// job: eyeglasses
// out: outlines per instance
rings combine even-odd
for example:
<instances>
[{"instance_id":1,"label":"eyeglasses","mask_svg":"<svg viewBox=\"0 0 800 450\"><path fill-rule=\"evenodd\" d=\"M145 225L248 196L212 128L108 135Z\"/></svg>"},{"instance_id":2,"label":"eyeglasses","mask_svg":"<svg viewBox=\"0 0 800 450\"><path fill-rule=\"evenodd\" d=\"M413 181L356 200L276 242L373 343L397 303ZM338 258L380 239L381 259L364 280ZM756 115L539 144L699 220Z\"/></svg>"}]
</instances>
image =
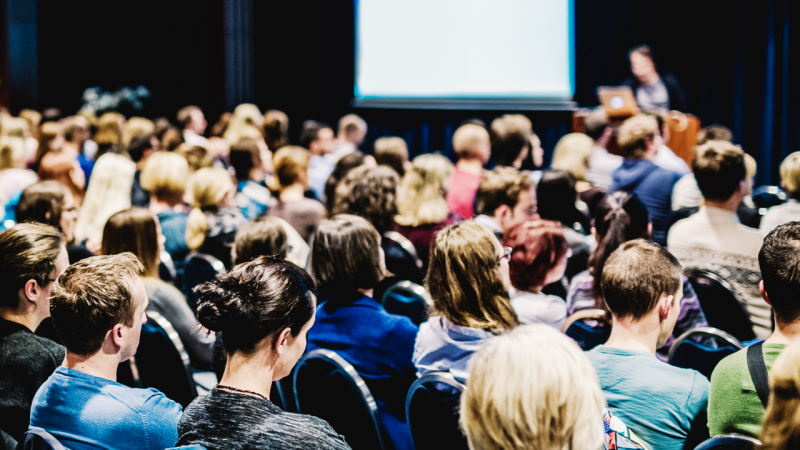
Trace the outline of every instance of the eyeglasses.
<instances>
[{"instance_id":1,"label":"eyeglasses","mask_svg":"<svg viewBox=\"0 0 800 450\"><path fill-rule=\"evenodd\" d=\"M511 254L513 253L513 249L510 247L503 247L503 254L497 258L497 261L498 265L501 261L505 260L506 261L510 261Z\"/></svg>"}]
</instances>

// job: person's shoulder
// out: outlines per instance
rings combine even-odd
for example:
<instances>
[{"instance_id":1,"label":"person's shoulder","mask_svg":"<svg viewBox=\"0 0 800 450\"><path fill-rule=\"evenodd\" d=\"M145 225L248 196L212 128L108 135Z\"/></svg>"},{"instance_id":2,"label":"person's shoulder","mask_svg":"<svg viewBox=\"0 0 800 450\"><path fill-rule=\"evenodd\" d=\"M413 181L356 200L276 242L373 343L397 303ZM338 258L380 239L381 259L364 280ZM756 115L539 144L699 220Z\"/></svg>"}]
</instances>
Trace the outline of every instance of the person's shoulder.
<instances>
[{"instance_id":1,"label":"person's shoulder","mask_svg":"<svg viewBox=\"0 0 800 450\"><path fill-rule=\"evenodd\" d=\"M747 367L747 348L743 348L732 354L724 358L718 363L714 369L710 380L711 386L715 388L722 385L728 384L732 382L738 382L743 368Z\"/></svg>"},{"instance_id":2,"label":"person's shoulder","mask_svg":"<svg viewBox=\"0 0 800 450\"><path fill-rule=\"evenodd\" d=\"M306 448L315 449L349 449L350 447L345 443L345 439L334 430L327 421L317 417L309 415L286 412L280 412L281 420L279 421L280 433L283 438L290 437L295 441L303 443Z\"/></svg>"},{"instance_id":3,"label":"person's shoulder","mask_svg":"<svg viewBox=\"0 0 800 450\"><path fill-rule=\"evenodd\" d=\"M34 334L33 339L38 343L41 350L52 357L55 362L55 366L59 366L65 358L65 347L49 339L44 337L38 336Z\"/></svg>"},{"instance_id":4,"label":"person's shoulder","mask_svg":"<svg viewBox=\"0 0 800 450\"><path fill-rule=\"evenodd\" d=\"M158 296L164 298L178 298L183 299L183 294L174 286L159 279L148 277L147 278L143 278L143 280L148 296Z\"/></svg>"}]
</instances>

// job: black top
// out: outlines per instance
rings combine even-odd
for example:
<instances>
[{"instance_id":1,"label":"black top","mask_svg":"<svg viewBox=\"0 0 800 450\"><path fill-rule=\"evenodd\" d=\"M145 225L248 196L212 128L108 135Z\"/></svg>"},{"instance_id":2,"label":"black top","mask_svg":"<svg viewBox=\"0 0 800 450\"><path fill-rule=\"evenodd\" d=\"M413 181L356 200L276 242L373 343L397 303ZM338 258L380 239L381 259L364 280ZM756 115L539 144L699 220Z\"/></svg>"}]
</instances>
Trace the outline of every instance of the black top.
<instances>
[{"instance_id":1,"label":"black top","mask_svg":"<svg viewBox=\"0 0 800 450\"><path fill-rule=\"evenodd\" d=\"M30 411L33 398L39 388L65 359L65 349L61 345L36 335L23 325L0 319L0 427L13 438L18 439L27 431L30 419Z\"/></svg>"},{"instance_id":2,"label":"black top","mask_svg":"<svg viewBox=\"0 0 800 450\"><path fill-rule=\"evenodd\" d=\"M210 450L224 449L237 450L275 449L298 450L308 449L327 450L341 450L350 449L344 438L336 433L327 422L316 417L285 412L270 402L253 396L213 388L209 393L198 397L185 409L178 425L179 439L176 446L199 444Z\"/></svg>"},{"instance_id":3,"label":"black top","mask_svg":"<svg viewBox=\"0 0 800 450\"><path fill-rule=\"evenodd\" d=\"M690 112L686 95L680 84L672 74L667 73L660 76L661 80L664 84L668 94L669 104L669 109L680 111L685 113ZM634 92L634 96L636 96L636 91L641 85L640 81L635 77L624 80L622 84L625 85L630 86Z\"/></svg>"}]
</instances>

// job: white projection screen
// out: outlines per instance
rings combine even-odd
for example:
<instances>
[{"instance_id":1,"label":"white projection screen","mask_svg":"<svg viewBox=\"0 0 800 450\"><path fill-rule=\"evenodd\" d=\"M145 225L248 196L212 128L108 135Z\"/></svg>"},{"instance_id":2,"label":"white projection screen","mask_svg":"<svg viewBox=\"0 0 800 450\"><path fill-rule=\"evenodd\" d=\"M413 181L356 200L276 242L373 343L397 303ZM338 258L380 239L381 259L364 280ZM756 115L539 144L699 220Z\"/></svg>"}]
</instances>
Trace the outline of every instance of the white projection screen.
<instances>
[{"instance_id":1,"label":"white projection screen","mask_svg":"<svg viewBox=\"0 0 800 450\"><path fill-rule=\"evenodd\" d=\"M360 106L402 104L412 105L421 101L443 101L445 105L460 102L478 104L483 102L520 103L569 107L574 91L574 59L573 0L355 0L356 23L354 104Z\"/></svg>"}]
</instances>

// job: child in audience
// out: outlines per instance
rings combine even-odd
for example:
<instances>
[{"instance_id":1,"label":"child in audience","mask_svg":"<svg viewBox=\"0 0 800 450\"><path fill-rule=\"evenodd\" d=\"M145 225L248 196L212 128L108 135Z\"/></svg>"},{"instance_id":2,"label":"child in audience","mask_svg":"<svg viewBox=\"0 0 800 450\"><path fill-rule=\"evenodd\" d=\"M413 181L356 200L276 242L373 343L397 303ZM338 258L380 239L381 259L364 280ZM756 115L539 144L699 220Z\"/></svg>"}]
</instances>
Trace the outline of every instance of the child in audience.
<instances>
[{"instance_id":1,"label":"child in audience","mask_svg":"<svg viewBox=\"0 0 800 450\"><path fill-rule=\"evenodd\" d=\"M471 373L461 400L461 423L466 433L470 448L476 450L523 448L547 449L601 449L603 444L603 427L601 419L605 404L595 373L588 359L573 341L550 327L542 325L525 325L488 342L475 354Z\"/></svg>"},{"instance_id":2,"label":"child in audience","mask_svg":"<svg viewBox=\"0 0 800 450\"><path fill-rule=\"evenodd\" d=\"M222 332L224 348L228 356L223 378L209 393L195 399L187 408L177 428L179 438L176 445L200 445L206 448L240 450L255 448L276 448L342 450L351 448L325 421L312 416L286 413L269 401L272 383L289 375L306 348L307 333L314 323L316 300L314 295L315 283L308 274L293 264L279 258L265 256L236 266L228 273L198 287L196 291L199 299L197 315L200 324L213 331Z\"/></svg>"},{"instance_id":3,"label":"child in audience","mask_svg":"<svg viewBox=\"0 0 800 450\"><path fill-rule=\"evenodd\" d=\"M492 232L484 226L468 221L449 226L440 232L431 248L430 264L427 283L434 304L429 319L420 326L415 345L413 360L419 377L434 371L449 371L462 380L468 377L468 364L473 355L486 341L517 326L519 321L508 297L510 252L503 248Z\"/></svg>"},{"instance_id":4,"label":"child in audience","mask_svg":"<svg viewBox=\"0 0 800 450\"><path fill-rule=\"evenodd\" d=\"M797 295L800 290L800 222L791 222L779 226L768 234L759 253L759 265L763 279L759 286L763 301L771 305L774 312L775 330L764 342L742 350L722 360L712 373L708 415L709 428L712 435L730 433L758 436L765 408L753 381L753 375L749 368L750 351L755 351L754 356L763 363L768 372L778 356L794 338L800 336L800 300Z\"/></svg>"},{"instance_id":5,"label":"child in audience","mask_svg":"<svg viewBox=\"0 0 800 450\"><path fill-rule=\"evenodd\" d=\"M680 301L682 297L681 268L677 260L664 249L641 239L627 242L614 251L605 263L600 281L602 294L613 320L610 339L605 343L589 351L587 355L595 368L611 413L619 417L650 448L673 450L692 448L709 435L705 422L709 384L707 379L697 371L671 366L655 358L656 349L662 346L672 332L679 315Z\"/></svg>"},{"instance_id":6,"label":"child in audience","mask_svg":"<svg viewBox=\"0 0 800 450\"><path fill-rule=\"evenodd\" d=\"M372 225L363 218L349 215L338 215L321 223L312 246L311 271L317 284L321 302L317 309L316 320L308 335L308 351L323 348L335 351L353 366L371 389L378 404L379 415L396 449L412 449L405 413L405 400L408 390L415 378L415 368L411 360L418 328L407 317L390 314L372 298L373 289L384 276L384 260L380 245L381 237Z\"/></svg>"},{"instance_id":7,"label":"child in audience","mask_svg":"<svg viewBox=\"0 0 800 450\"><path fill-rule=\"evenodd\" d=\"M120 255L91 257L70 266L58 280L53 290L50 307L53 323L66 348L66 356L63 362L40 388L34 398L30 418L30 426L45 429L69 449L82 450L101 448L130 449L162 449L173 446L177 439L177 426L182 407L154 389L133 389L116 382L117 366L136 354L142 325L146 320L145 312L148 302L146 290L138 275L144 267L132 253L124 253Z\"/></svg>"},{"instance_id":8,"label":"child in audience","mask_svg":"<svg viewBox=\"0 0 800 450\"><path fill-rule=\"evenodd\" d=\"M310 158L309 152L301 147L285 146L274 154L274 172L273 184L269 187L275 194L276 200L270 206L268 214L283 219L293 226L306 242L309 242L321 220L325 215L325 207L318 201L303 197L304 193L308 188L308 174Z\"/></svg>"},{"instance_id":9,"label":"child in audience","mask_svg":"<svg viewBox=\"0 0 800 450\"><path fill-rule=\"evenodd\" d=\"M800 356L800 342L794 340L781 354L775 361L769 377L770 392L767 410L760 439L762 443L760 449L769 450L784 450L800 448L800 422L798 418L798 410L800 406Z\"/></svg>"},{"instance_id":10,"label":"child in audience","mask_svg":"<svg viewBox=\"0 0 800 450\"><path fill-rule=\"evenodd\" d=\"M485 128L475 124L465 124L458 128L453 136L453 149L458 157L458 161L449 182L450 188L447 192L447 203L451 211L466 219L474 217L473 206L475 195L484 171L483 167L488 161L491 155L491 149L489 135Z\"/></svg>"},{"instance_id":11,"label":"child in audience","mask_svg":"<svg viewBox=\"0 0 800 450\"><path fill-rule=\"evenodd\" d=\"M787 203L771 207L764 216L761 222L760 229L762 233L766 234L779 225L785 223L800 220L800 176L800 152L795 152L786 157L780 166L781 185L789 197Z\"/></svg>"}]
</instances>

